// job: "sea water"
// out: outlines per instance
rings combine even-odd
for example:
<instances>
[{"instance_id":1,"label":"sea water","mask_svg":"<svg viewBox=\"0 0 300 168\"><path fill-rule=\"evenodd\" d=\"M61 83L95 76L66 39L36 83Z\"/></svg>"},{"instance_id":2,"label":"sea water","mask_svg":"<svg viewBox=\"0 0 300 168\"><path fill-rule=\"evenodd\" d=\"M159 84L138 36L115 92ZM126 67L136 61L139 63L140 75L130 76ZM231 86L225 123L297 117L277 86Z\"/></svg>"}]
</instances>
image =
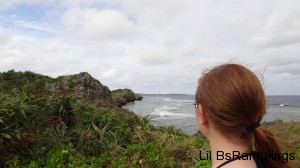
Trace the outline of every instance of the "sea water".
<instances>
[{"instance_id":1,"label":"sea water","mask_svg":"<svg viewBox=\"0 0 300 168\"><path fill-rule=\"evenodd\" d=\"M193 104L195 101L195 95L175 94L143 94L143 101L135 101L134 103L130 103L123 107L143 117L147 116L151 120L152 124L156 126L161 125L173 125L176 127L182 129L186 133L191 135L196 133L198 131L198 127L195 115L195 109ZM262 120L267 122L276 120L280 119L284 121L300 121L300 96L267 96L267 101L268 101L266 114Z\"/></svg>"}]
</instances>

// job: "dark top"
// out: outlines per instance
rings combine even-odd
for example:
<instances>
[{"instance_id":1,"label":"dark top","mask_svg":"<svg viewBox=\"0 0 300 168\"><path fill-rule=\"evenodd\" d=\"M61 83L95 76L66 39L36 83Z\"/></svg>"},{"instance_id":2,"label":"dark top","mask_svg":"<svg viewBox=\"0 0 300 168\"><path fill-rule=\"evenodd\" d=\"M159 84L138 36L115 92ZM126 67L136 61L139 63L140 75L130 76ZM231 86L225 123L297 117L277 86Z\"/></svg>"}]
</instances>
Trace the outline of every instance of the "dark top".
<instances>
[{"instance_id":1,"label":"dark top","mask_svg":"<svg viewBox=\"0 0 300 168\"><path fill-rule=\"evenodd\" d=\"M250 155L252 160L253 158L254 160L257 168L265 168L263 161L259 155L260 154L254 151L253 151L247 154L248 156ZM236 157L231 159L224 162L216 168L220 168L225 165L231 162L236 160L241 159L246 156L244 155L240 155Z\"/></svg>"}]
</instances>

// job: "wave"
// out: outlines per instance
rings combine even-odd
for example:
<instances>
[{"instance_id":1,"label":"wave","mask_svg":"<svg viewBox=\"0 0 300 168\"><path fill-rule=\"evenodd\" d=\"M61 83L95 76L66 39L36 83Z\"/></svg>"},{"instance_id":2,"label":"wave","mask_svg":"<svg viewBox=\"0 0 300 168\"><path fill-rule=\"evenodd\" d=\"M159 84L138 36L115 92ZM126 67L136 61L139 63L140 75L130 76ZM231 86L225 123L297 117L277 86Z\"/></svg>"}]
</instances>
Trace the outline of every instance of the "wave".
<instances>
[{"instance_id":1,"label":"wave","mask_svg":"<svg viewBox=\"0 0 300 168\"><path fill-rule=\"evenodd\" d=\"M176 99L169 98L165 98L162 100L172 102L176 102L189 103L193 103L194 101L195 100L190 100Z\"/></svg>"},{"instance_id":2,"label":"wave","mask_svg":"<svg viewBox=\"0 0 300 168\"><path fill-rule=\"evenodd\" d=\"M276 103L274 104L268 104L268 106L280 106L278 107L291 106L300 107L300 106L296 105L287 104L281 103Z\"/></svg>"},{"instance_id":3,"label":"wave","mask_svg":"<svg viewBox=\"0 0 300 168\"><path fill-rule=\"evenodd\" d=\"M153 118L154 120L157 119L178 118L194 118L195 116L196 115L181 113L176 113L163 110L159 108L155 109L152 113L151 111L150 115L156 116L159 118Z\"/></svg>"},{"instance_id":4,"label":"wave","mask_svg":"<svg viewBox=\"0 0 300 168\"><path fill-rule=\"evenodd\" d=\"M160 110L172 110L181 109L179 107L175 106L170 106L164 105L166 106L163 106L155 109Z\"/></svg>"},{"instance_id":5,"label":"wave","mask_svg":"<svg viewBox=\"0 0 300 168\"><path fill-rule=\"evenodd\" d=\"M163 99L163 100L168 101L170 101L172 99L168 97L164 98Z\"/></svg>"}]
</instances>

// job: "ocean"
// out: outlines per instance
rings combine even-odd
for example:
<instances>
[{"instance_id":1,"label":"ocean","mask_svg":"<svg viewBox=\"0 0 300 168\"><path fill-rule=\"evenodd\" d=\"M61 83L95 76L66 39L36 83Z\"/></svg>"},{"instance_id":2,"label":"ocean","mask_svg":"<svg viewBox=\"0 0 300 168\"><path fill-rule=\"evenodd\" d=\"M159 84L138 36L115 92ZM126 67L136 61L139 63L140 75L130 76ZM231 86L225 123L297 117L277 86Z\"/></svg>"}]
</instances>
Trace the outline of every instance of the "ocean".
<instances>
[{"instance_id":1,"label":"ocean","mask_svg":"<svg viewBox=\"0 0 300 168\"><path fill-rule=\"evenodd\" d=\"M151 122L154 126L163 125L173 125L176 127L182 129L186 133L190 135L194 134L198 131L198 127L195 116L195 111L193 103L195 99L194 95L176 94L142 94L144 100L138 101L133 102L135 103L129 103L123 107L143 117L148 116ZM268 103L266 115L264 116L263 121L273 121L279 119L286 121L300 121L300 96L267 96Z\"/></svg>"}]
</instances>

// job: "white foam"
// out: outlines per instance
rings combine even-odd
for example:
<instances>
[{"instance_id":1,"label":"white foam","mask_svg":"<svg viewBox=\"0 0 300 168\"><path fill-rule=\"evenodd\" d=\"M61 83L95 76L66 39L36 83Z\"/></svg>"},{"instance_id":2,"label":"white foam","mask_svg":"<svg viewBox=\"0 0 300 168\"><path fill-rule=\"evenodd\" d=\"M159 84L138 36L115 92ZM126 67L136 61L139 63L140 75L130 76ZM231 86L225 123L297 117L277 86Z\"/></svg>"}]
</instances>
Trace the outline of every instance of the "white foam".
<instances>
[{"instance_id":1,"label":"white foam","mask_svg":"<svg viewBox=\"0 0 300 168\"><path fill-rule=\"evenodd\" d=\"M163 98L163 100L167 101L171 101L171 98L165 97L167 98Z\"/></svg>"},{"instance_id":2,"label":"white foam","mask_svg":"<svg viewBox=\"0 0 300 168\"><path fill-rule=\"evenodd\" d=\"M195 117L194 115L182 113L176 113L163 110L162 110L159 108L156 109L152 112L150 114L155 116L159 116L160 117L155 119L158 119L174 118L184 118Z\"/></svg>"},{"instance_id":3,"label":"white foam","mask_svg":"<svg viewBox=\"0 0 300 168\"><path fill-rule=\"evenodd\" d=\"M188 100L174 99L168 98L164 98L165 101L176 102L189 103L195 102L192 100Z\"/></svg>"},{"instance_id":4,"label":"white foam","mask_svg":"<svg viewBox=\"0 0 300 168\"><path fill-rule=\"evenodd\" d=\"M178 107L174 106L165 106L157 108L159 110L171 110L180 109Z\"/></svg>"}]
</instances>

